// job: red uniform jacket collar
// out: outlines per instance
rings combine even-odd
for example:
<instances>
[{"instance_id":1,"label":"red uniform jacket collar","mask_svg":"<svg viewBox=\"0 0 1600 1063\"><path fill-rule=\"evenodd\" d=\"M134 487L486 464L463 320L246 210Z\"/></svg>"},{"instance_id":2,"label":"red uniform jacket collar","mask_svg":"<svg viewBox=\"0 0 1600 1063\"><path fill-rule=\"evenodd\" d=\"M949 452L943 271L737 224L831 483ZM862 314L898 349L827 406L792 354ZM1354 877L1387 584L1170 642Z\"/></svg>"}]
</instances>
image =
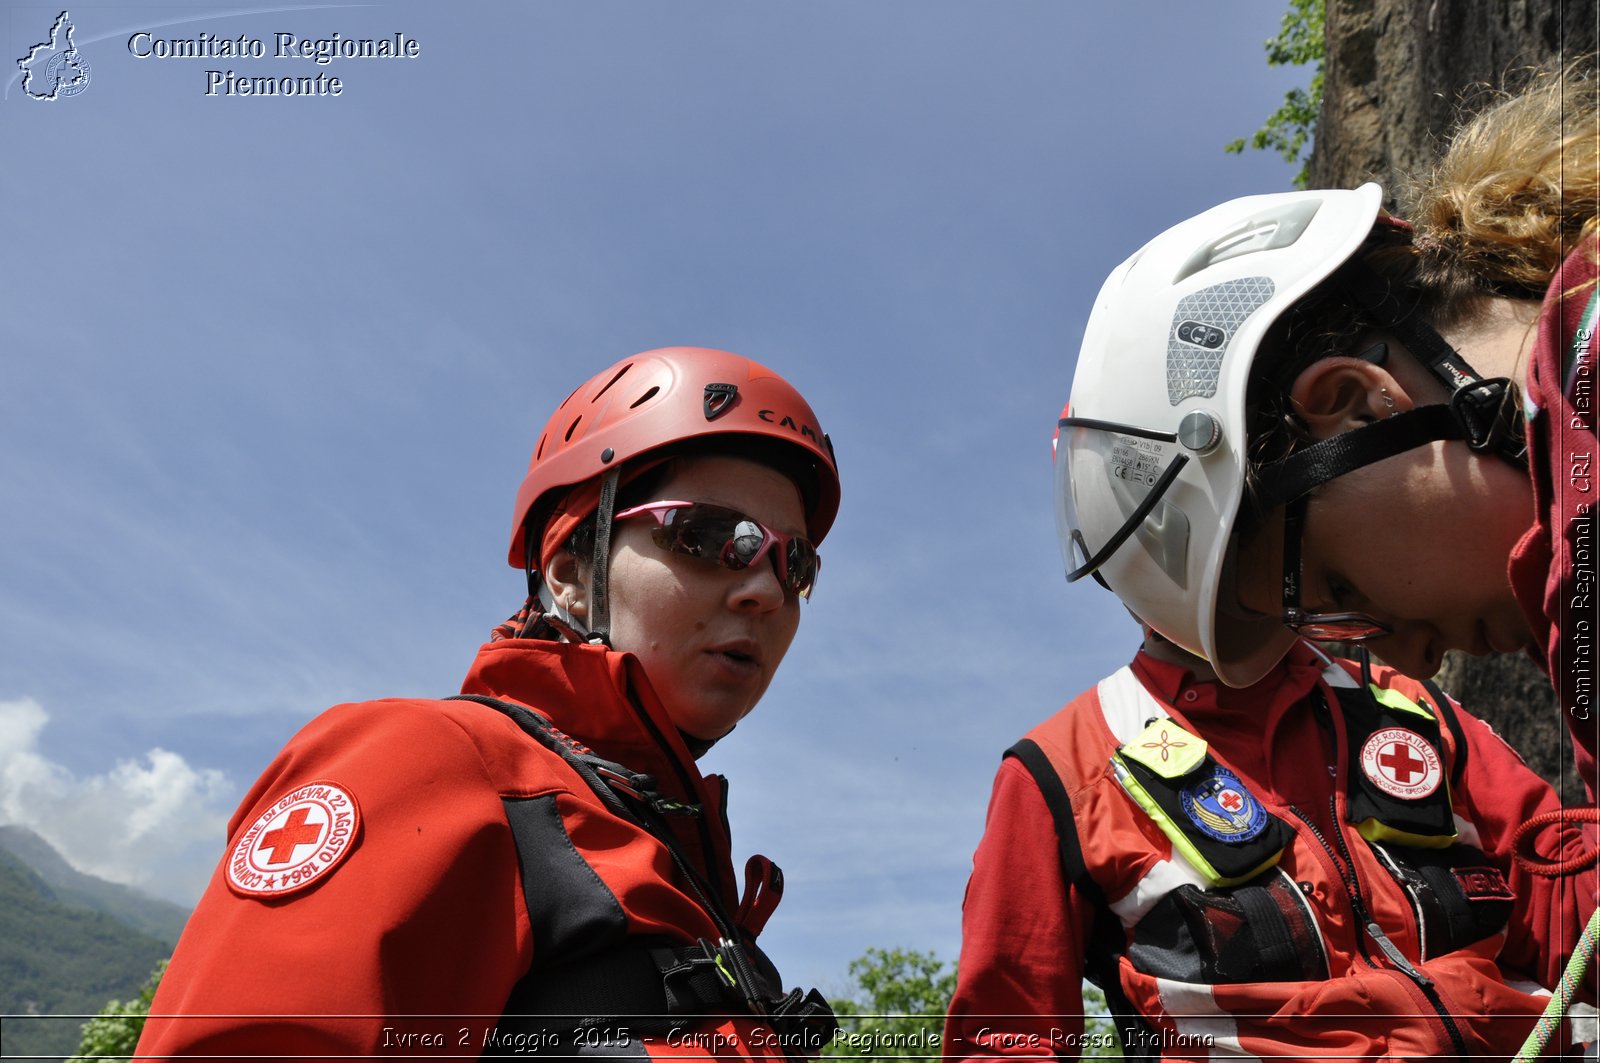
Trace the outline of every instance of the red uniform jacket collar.
<instances>
[{"instance_id":1,"label":"red uniform jacket collar","mask_svg":"<svg viewBox=\"0 0 1600 1063\"><path fill-rule=\"evenodd\" d=\"M1324 763L1331 752L1309 712L1309 696L1322 678L1325 660L1302 639L1268 674L1250 688L1230 688L1213 679L1202 679L1182 665L1160 660L1142 651L1133 660L1131 670L1157 699L1163 702L1180 725L1229 751L1228 766L1245 778L1253 779L1257 796L1279 802L1284 794L1296 792L1296 783L1307 762Z\"/></svg>"},{"instance_id":2,"label":"red uniform jacket collar","mask_svg":"<svg viewBox=\"0 0 1600 1063\"><path fill-rule=\"evenodd\" d=\"M678 792L697 789L701 778L680 732L670 720L635 657L598 646L533 639L501 639L482 646L462 685L462 693L510 700L540 712L564 732L604 757L637 772L653 774L664 793L699 802L706 794Z\"/></svg>"}]
</instances>

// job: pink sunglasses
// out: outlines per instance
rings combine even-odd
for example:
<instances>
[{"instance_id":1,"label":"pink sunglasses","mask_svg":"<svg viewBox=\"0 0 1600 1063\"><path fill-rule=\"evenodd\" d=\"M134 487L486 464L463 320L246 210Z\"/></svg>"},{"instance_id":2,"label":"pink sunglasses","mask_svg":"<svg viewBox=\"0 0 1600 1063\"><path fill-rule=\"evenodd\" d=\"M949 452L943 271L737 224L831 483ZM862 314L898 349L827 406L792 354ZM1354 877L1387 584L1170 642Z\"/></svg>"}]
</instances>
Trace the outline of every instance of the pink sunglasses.
<instances>
[{"instance_id":1,"label":"pink sunglasses","mask_svg":"<svg viewBox=\"0 0 1600 1063\"><path fill-rule=\"evenodd\" d=\"M770 553L779 579L787 591L809 599L818 575L821 561L813 544L803 537L781 533L739 512L709 503L663 500L629 508L614 514L615 521L649 513L658 522L651 534L656 545L668 551L704 560L734 571L746 569Z\"/></svg>"}]
</instances>

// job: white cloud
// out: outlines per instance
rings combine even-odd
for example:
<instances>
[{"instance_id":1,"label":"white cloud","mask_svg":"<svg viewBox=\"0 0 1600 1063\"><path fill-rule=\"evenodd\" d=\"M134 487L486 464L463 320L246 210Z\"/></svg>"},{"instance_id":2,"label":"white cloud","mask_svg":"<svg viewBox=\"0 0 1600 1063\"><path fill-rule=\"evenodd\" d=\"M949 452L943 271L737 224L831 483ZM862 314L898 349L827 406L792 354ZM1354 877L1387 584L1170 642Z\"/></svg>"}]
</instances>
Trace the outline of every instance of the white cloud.
<instances>
[{"instance_id":1,"label":"white cloud","mask_svg":"<svg viewBox=\"0 0 1600 1063\"><path fill-rule=\"evenodd\" d=\"M226 822L236 796L222 771L192 768L180 755L157 747L137 759L120 760L106 773L81 777L37 751L40 737L50 716L35 700L0 701L0 822L15 823L37 832L78 870L186 904L194 904L208 879L224 843Z\"/></svg>"}]
</instances>

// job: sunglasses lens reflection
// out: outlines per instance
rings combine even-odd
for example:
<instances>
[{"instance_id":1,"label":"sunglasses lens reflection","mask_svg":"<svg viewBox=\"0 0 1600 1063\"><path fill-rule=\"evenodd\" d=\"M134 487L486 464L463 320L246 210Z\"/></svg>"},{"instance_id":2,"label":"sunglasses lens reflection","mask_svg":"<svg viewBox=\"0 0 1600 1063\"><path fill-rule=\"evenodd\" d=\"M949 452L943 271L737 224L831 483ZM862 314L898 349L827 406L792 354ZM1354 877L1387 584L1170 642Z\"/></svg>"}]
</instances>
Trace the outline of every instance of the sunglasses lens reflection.
<instances>
[{"instance_id":1,"label":"sunglasses lens reflection","mask_svg":"<svg viewBox=\"0 0 1600 1063\"><path fill-rule=\"evenodd\" d=\"M653 537L658 546L683 555L709 560L735 571L746 569L762 556L771 539L779 539L774 545L782 545L780 577L787 590L808 598L820 564L814 546L799 537L788 537L786 542L747 516L719 507L701 504L681 506L662 512Z\"/></svg>"}]
</instances>

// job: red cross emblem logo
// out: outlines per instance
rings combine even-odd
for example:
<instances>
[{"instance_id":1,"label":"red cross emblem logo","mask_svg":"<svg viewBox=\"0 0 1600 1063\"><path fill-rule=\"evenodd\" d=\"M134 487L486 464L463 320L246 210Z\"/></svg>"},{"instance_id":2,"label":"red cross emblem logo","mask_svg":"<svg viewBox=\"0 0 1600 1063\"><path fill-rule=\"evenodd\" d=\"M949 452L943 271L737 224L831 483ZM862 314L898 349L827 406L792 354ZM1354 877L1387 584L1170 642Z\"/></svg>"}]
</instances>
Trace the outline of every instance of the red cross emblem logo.
<instances>
[{"instance_id":1,"label":"red cross emblem logo","mask_svg":"<svg viewBox=\"0 0 1600 1063\"><path fill-rule=\"evenodd\" d=\"M228 884L236 893L253 897L275 897L299 891L322 879L347 857L356 843L360 824L359 809L349 791L336 783L321 781L298 786L279 795L238 837L227 859Z\"/></svg>"},{"instance_id":2,"label":"red cross emblem logo","mask_svg":"<svg viewBox=\"0 0 1600 1063\"><path fill-rule=\"evenodd\" d=\"M1236 813L1244 806L1244 798L1234 789L1225 789L1217 797L1218 804L1226 811Z\"/></svg>"},{"instance_id":3,"label":"red cross emblem logo","mask_svg":"<svg viewBox=\"0 0 1600 1063\"><path fill-rule=\"evenodd\" d=\"M271 850L264 863L271 865L290 861L296 848L306 844L315 844L321 837L325 821L313 824L307 822L312 806L301 806L293 809L284 825L268 832L264 835L258 850Z\"/></svg>"},{"instance_id":4,"label":"red cross emblem logo","mask_svg":"<svg viewBox=\"0 0 1600 1063\"><path fill-rule=\"evenodd\" d=\"M1440 756L1432 744L1416 733L1404 728L1388 728L1374 733L1364 742L1361 753L1362 772L1380 789L1393 796L1413 800L1431 795L1442 782L1443 774Z\"/></svg>"},{"instance_id":5,"label":"red cross emblem logo","mask_svg":"<svg viewBox=\"0 0 1600 1063\"><path fill-rule=\"evenodd\" d=\"M1413 779L1425 773L1426 762L1412 753L1409 746L1403 742L1395 742L1388 745L1385 751L1377 756L1378 764L1385 769L1387 774L1401 785L1409 785Z\"/></svg>"}]
</instances>

